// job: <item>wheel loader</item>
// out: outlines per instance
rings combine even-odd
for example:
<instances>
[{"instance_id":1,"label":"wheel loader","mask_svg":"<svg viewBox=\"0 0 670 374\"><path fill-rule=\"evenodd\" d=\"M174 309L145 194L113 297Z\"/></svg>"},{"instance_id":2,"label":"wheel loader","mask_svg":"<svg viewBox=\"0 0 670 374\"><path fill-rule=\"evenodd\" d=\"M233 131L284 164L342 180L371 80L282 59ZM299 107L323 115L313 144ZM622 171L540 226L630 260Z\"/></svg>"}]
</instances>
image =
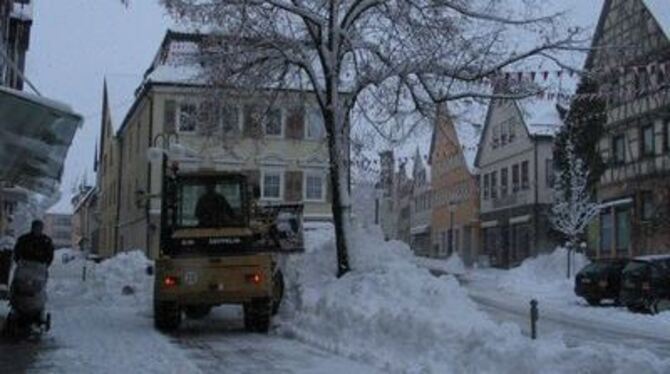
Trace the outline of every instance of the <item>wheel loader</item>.
<instances>
[{"instance_id":1,"label":"wheel loader","mask_svg":"<svg viewBox=\"0 0 670 374\"><path fill-rule=\"evenodd\" d=\"M213 307L225 304L242 304L245 330L252 332L268 332L272 316L276 313L283 294L283 277L277 262L283 254L298 252L304 250L301 204L259 205L258 189L251 187L243 173L207 171L180 172L176 166L164 171L161 199L160 253L155 265L154 302L154 323L162 332L178 329L184 315L188 318L197 319L205 317Z\"/></svg>"}]
</instances>

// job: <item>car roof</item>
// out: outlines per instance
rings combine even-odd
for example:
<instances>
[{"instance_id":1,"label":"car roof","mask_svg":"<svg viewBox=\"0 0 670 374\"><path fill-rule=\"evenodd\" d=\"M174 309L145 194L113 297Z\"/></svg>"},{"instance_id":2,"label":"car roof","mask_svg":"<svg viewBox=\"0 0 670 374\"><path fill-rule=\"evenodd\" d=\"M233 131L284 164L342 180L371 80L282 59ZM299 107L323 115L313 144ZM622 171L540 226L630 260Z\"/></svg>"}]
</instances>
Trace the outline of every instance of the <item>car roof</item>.
<instances>
[{"instance_id":1,"label":"car roof","mask_svg":"<svg viewBox=\"0 0 670 374\"><path fill-rule=\"evenodd\" d=\"M639 256L634 258L634 260L649 262L657 261L670 260L670 254L662 254L660 255L653 255Z\"/></svg>"}]
</instances>

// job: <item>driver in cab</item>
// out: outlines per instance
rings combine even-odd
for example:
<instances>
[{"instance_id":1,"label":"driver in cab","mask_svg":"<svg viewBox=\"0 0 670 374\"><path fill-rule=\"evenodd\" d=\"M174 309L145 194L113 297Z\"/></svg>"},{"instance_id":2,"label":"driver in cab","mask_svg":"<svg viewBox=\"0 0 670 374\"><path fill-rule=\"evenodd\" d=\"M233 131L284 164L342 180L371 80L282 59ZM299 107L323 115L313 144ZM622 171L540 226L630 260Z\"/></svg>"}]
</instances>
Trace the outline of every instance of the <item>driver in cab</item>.
<instances>
[{"instance_id":1,"label":"driver in cab","mask_svg":"<svg viewBox=\"0 0 670 374\"><path fill-rule=\"evenodd\" d=\"M224 196L217 192L215 184L207 184L205 187L206 189L204 194L198 199L195 213L200 227L211 227L224 226L231 223L235 220L236 214Z\"/></svg>"}]
</instances>

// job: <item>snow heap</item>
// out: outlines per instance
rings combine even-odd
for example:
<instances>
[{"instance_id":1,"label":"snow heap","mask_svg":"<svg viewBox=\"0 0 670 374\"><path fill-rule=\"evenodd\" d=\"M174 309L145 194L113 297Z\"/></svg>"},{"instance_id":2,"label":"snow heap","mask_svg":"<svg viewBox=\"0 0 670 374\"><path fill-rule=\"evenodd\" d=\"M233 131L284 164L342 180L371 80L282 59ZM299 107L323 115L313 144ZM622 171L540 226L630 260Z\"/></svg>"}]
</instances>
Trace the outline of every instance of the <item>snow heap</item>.
<instances>
[{"instance_id":1,"label":"snow heap","mask_svg":"<svg viewBox=\"0 0 670 374\"><path fill-rule=\"evenodd\" d=\"M291 258L286 268L287 294L281 313L281 332L310 344L375 365L388 372L439 373L622 372L669 372L670 363L645 352L632 352L610 346L593 345L588 347L568 348L559 336L544 337L534 342L523 336L516 325L495 323L479 310L456 280L450 276L437 278L415 264L412 252L405 244L395 241L385 242L378 229L364 231L360 229L352 233L350 253L353 270L340 279L335 279L335 251L330 230L314 230L307 233L307 242L313 246L304 255Z\"/></svg>"},{"instance_id":2,"label":"snow heap","mask_svg":"<svg viewBox=\"0 0 670 374\"><path fill-rule=\"evenodd\" d=\"M147 275L146 268L152 264L141 251L124 252L99 264L84 260L78 252L66 249L57 251L54 264L50 271L49 296L54 302L65 301L71 303L91 304L113 306L139 306L146 311L150 300L153 287L153 277ZM74 260L68 261L62 261L74 254ZM85 266L86 280L82 281Z\"/></svg>"},{"instance_id":3,"label":"snow heap","mask_svg":"<svg viewBox=\"0 0 670 374\"><path fill-rule=\"evenodd\" d=\"M437 259L422 257L415 257L415 263L420 266L434 271L438 271L453 275L462 275L468 273L464 263L461 258L457 253L453 253L447 260Z\"/></svg>"},{"instance_id":4,"label":"snow heap","mask_svg":"<svg viewBox=\"0 0 670 374\"><path fill-rule=\"evenodd\" d=\"M574 260L571 264L571 278L567 279L567 249L559 246L554 252L546 254L541 254L536 257L525 260L519 267L511 269L502 275L500 281L500 287L513 292L534 297L545 295L556 295L570 299L576 298L573 291L575 274L590 262L585 255L580 253L574 254Z\"/></svg>"}]
</instances>

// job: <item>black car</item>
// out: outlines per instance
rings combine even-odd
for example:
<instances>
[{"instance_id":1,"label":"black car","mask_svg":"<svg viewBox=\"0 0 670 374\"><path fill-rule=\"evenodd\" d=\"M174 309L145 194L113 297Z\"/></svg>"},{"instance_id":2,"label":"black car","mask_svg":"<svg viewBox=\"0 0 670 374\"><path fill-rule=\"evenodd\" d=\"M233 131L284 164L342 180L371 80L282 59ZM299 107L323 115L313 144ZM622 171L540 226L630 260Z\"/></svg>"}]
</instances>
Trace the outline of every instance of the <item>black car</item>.
<instances>
[{"instance_id":1,"label":"black car","mask_svg":"<svg viewBox=\"0 0 670 374\"><path fill-rule=\"evenodd\" d=\"M599 305L603 299L608 299L613 300L615 304L619 304L619 298L621 286L622 272L629 260L625 259L610 259L606 260L598 260L586 266L577 273L575 281L575 294L582 297L591 305Z\"/></svg>"},{"instance_id":2,"label":"black car","mask_svg":"<svg viewBox=\"0 0 670 374\"><path fill-rule=\"evenodd\" d=\"M638 257L633 260L624 268L622 278L622 287L620 297L621 301L629 310L639 312L653 312L659 302L664 302L670 299L670 255L660 255L656 256L648 256Z\"/></svg>"}]
</instances>

